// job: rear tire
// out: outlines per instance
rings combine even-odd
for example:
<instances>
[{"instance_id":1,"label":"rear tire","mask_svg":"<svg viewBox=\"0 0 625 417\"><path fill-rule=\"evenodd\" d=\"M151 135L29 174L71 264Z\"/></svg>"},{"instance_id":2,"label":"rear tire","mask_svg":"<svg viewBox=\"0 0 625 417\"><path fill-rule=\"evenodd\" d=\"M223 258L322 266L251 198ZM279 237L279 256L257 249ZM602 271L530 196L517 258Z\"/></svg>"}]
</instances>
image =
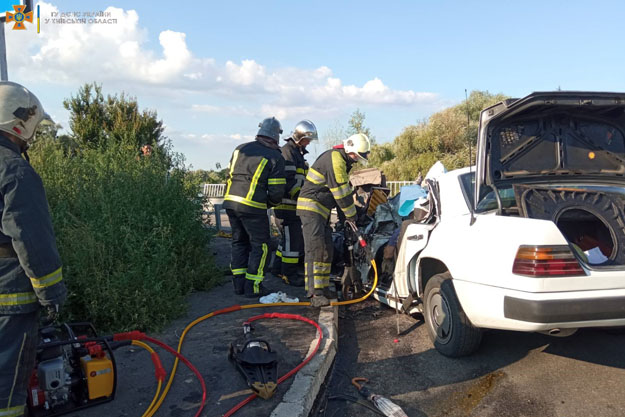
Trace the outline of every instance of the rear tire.
<instances>
[{"instance_id":1,"label":"rear tire","mask_svg":"<svg viewBox=\"0 0 625 417\"><path fill-rule=\"evenodd\" d=\"M428 333L436 349L445 356L452 357L459 357L469 355L475 352L479 347L482 335L481 330L473 326L462 309L453 286L452 278L449 272L435 275L427 282L424 293L424 309L423 313L427 327Z\"/></svg>"}]
</instances>

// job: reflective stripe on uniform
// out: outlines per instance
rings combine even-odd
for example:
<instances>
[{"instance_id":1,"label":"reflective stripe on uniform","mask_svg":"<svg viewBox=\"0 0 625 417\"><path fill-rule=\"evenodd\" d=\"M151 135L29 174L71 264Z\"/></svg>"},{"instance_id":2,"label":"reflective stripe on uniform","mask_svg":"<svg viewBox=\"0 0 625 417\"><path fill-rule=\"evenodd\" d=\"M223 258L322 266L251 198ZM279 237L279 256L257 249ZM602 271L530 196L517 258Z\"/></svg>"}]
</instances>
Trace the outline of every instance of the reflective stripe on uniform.
<instances>
[{"instance_id":1,"label":"reflective stripe on uniform","mask_svg":"<svg viewBox=\"0 0 625 417\"><path fill-rule=\"evenodd\" d=\"M296 167L293 165L285 165L285 171L291 171L296 172Z\"/></svg>"},{"instance_id":2,"label":"reflective stripe on uniform","mask_svg":"<svg viewBox=\"0 0 625 417\"><path fill-rule=\"evenodd\" d=\"M314 278L314 288L317 289L322 288L329 287L329 277L319 277L315 275Z\"/></svg>"},{"instance_id":3,"label":"reflective stripe on uniform","mask_svg":"<svg viewBox=\"0 0 625 417\"><path fill-rule=\"evenodd\" d=\"M357 212L354 204L352 204L346 208L342 208L342 210L344 213L346 217L355 217L357 214Z\"/></svg>"},{"instance_id":4,"label":"reflective stripe on uniform","mask_svg":"<svg viewBox=\"0 0 625 417\"><path fill-rule=\"evenodd\" d=\"M25 405L22 405L18 406L0 409L0 417L22 417L24 414L25 409Z\"/></svg>"},{"instance_id":5,"label":"reflective stripe on uniform","mask_svg":"<svg viewBox=\"0 0 625 417\"><path fill-rule=\"evenodd\" d=\"M226 195L224 198L225 201L232 201L236 202L256 208L263 209L267 209L267 204L258 202L248 199L247 198L234 195Z\"/></svg>"},{"instance_id":6,"label":"reflective stripe on uniform","mask_svg":"<svg viewBox=\"0 0 625 417\"><path fill-rule=\"evenodd\" d=\"M305 175L307 174L307 170L303 168L297 168L296 171L297 173Z\"/></svg>"},{"instance_id":7,"label":"reflective stripe on uniform","mask_svg":"<svg viewBox=\"0 0 625 417\"><path fill-rule=\"evenodd\" d=\"M262 245L262 250L263 252L259 266L259 268L257 274L262 277L264 277L264 268L268 252L268 246L265 242Z\"/></svg>"},{"instance_id":8,"label":"reflective stripe on uniform","mask_svg":"<svg viewBox=\"0 0 625 417\"><path fill-rule=\"evenodd\" d=\"M294 186L290 192L290 196L293 198L301 189L300 185L295 187Z\"/></svg>"},{"instance_id":9,"label":"reflective stripe on uniform","mask_svg":"<svg viewBox=\"0 0 625 417\"><path fill-rule=\"evenodd\" d=\"M313 184L320 185L325 184L325 177L320 173L312 168L310 168L306 177L306 179L313 183Z\"/></svg>"},{"instance_id":10,"label":"reflective stripe on uniform","mask_svg":"<svg viewBox=\"0 0 625 417\"><path fill-rule=\"evenodd\" d=\"M313 264L313 270L315 275L319 273L320 274L330 274L331 268L331 263L315 262Z\"/></svg>"},{"instance_id":11,"label":"reflective stripe on uniform","mask_svg":"<svg viewBox=\"0 0 625 417\"><path fill-rule=\"evenodd\" d=\"M277 250L276 251L276 256L281 258L282 257L282 253L279 249Z\"/></svg>"},{"instance_id":12,"label":"reflective stripe on uniform","mask_svg":"<svg viewBox=\"0 0 625 417\"><path fill-rule=\"evenodd\" d=\"M62 266L55 271L40 278L29 277L31 281L33 288L45 288L53 285L61 281L62 281Z\"/></svg>"},{"instance_id":13,"label":"reflective stripe on uniform","mask_svg":"<svg viewBox=\"0 0 625 417\"><path fill-rule=\"evenodd\" d=\"M333 188L329 188L336 201L351 194L353 190L349 183L346 183L338 187Z\"/></svg>"},{"instance_id":14,"label":"reflective stripe on uniform","mask_svg":"<svg viewBox=\"0 0 625 417\"><path fill-rule=\"evenodd\" d=\"M241 275L246 273L246 268L238 268L236 269L231 269L232 274L235 275Z\"/></svg>"},{"instance_id":15,"label":"reflective stripe on uniform","mask_svg":"<svg viewBox=\"0 0 625 417\"><path fill-rule=\"evenodd\" d=\"M22 293L18 293L0 294L0 306L11 306L28 304L37 302L37 298L34 292L24 292Z\"/></svg>"},{"instance_id":16,"label":"reflective stripe on uniform","mask_svg":"<svg viewBox=\"0 0 625 417\"><path fill-rule=\"evenodd\" d=\"M275 207L274 206L274 210L290 210L294 211L296 210L296 206L295 205L281 204Z\"/></svg>"},{"instance_id":17,"label":"reflective stripe on uniform","mask_svg":"<svg viewBox=\"0 0 625 417\"><path fill-rule=\"evenodd\" d=\"M229 175L227 183L227 189L225 195L226 196L228 196L232 182L232 177L235 165L238 157L239 151L240 150L235 150L233 154L232 160L230 168Z\"/></svg>"},{"instance_id":18,"label":"reflective stripe on uniform","mask_svg":"<svg viewBox=\"0 0 625 417\"><path fill-rule=\"evenodd\" d=\"M341 154L341 153L337 151L333 151L331 155L332 157L332 165L336 183L340 184L341 183L346 183L349 181L349 177L347 173L347 169L345 160Z\"/></svg>"},{"instance_id":19,"label":"reflective stripe on uniform","mask_svg":"<svg viewBox=\"0 0 625 417\"><path fill-rule=\"evenodd\" d=\"M297 203L297 210L304 210L311 211L317 213L326 218L330 215L330 209L327 208L320 203L312 199L300 197Z\"/></svg>"},{"instance_id":20,"label":"reflective stripe on uniform","mask_svg":"<svg viewBox=\"0 0 625 417\"><path fill-rule=\"evenodd\" d=\"M281 258L283 263L293 264L297 264L299 261L299 257L290 257L284 256Z\"/></svg>"},{"instance_id":21,"label":"reflective stripe on uniform","mask_svg":"<svg viewBox=\"0 0 625 417\"><path fill-rule=\"evenodd\" d=\"M250 186L249 190L246 197L247 200L252 200L254 193L255 193L258 182L259 179L267 163L268 162L266 158L262 158L256 170L251 183Z\"/></svg>"},{"instance_id":22,"label":"reflective stripe on uniform","mask_svg":"<svg viewBox=\"0 0 625 417\"><path fill-rule=\"evenodd\" d=\"M277 185L286 184L286 179L284 178L269 178L268 181L268 185Z\"/></svg>"}]
</instances>

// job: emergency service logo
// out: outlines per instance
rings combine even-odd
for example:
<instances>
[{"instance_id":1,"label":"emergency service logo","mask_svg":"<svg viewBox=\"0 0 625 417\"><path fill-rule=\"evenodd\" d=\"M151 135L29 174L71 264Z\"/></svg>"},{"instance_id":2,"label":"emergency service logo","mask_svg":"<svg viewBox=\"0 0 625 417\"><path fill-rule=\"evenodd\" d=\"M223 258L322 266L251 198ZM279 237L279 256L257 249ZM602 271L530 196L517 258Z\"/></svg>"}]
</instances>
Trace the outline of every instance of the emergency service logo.
<instances>
[{"instance_id":1,"label":"emergency service logo","mask_svg":"<svg viewBox=\"0 0 625 417\"><path fill-rule=\"evenodd\" d=\"M23 13L27 5L13 5L15 13L10 12L6 12L6 23L14 22L13 30L26 30L25 22L33 23L33 10L27 13Z\"/></svg>"}]
</instances>

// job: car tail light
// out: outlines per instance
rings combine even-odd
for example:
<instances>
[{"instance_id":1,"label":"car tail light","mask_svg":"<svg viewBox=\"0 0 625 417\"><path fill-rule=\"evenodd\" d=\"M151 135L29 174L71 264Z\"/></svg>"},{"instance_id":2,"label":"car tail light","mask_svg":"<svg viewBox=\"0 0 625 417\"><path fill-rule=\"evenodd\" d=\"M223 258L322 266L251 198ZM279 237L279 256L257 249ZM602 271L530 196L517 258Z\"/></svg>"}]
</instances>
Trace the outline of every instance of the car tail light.
<instances>
[{"instance_id":1,"label":"car tail light","mask_svg":"<svg viewBox=\"0 0 625 417\"><path fill-rule=\"evenodd\" d=\"M529 246L523 245L519 247L513 266L513 274L537 277L570 276L581 276L587 275L568 245L547 246Z\"/></svg>"}]
</instances>

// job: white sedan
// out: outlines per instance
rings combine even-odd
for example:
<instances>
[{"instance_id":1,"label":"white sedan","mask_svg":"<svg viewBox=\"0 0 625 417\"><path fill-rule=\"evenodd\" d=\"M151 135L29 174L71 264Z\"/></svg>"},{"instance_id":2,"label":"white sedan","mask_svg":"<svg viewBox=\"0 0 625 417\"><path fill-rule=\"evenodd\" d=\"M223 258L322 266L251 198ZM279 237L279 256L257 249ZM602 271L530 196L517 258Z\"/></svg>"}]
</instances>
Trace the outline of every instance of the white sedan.
<instances>
[{"instance_id":1,"label":"white sedan","mask_svg":"<svg viewBox=\"0 0 625 417\"><path fill-rule=\"evenodd\" d=\"M482 111L478 144L477 166L445 173L430 183L428 215L421 219L404 221L398 242L392 279L382 282L375 296L380 301L409 313L422 312L432 341L439 352L452 357L470 354L480 346L482 329L497 329L567 335L582 327L625 326L625 200L623 178L625 170L625 96L614 93L576 93L555 92L533 94L521 100L504 102Z\"/></svg>"}]
</instances>

